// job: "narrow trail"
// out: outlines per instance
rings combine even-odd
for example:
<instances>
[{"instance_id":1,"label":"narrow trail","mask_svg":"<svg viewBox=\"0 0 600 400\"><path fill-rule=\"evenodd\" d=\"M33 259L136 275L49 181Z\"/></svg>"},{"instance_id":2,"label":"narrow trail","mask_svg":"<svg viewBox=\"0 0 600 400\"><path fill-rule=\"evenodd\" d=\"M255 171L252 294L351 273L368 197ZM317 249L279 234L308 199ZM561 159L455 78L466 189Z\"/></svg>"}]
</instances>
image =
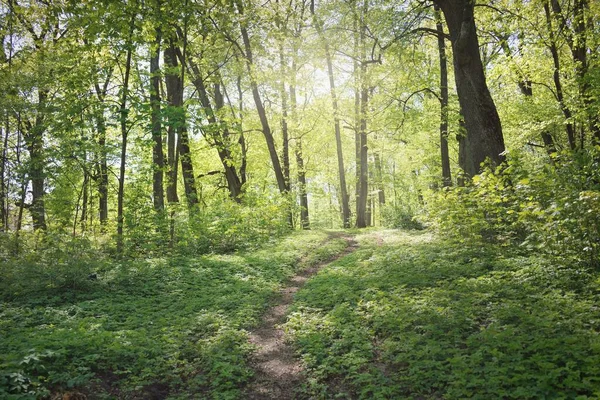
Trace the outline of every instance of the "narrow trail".
<instances>
[{"instance_id":1,"label":"narrow trail","mask_svg":"<svg viewBox=\"0 0 600 400\"><path fill-rule=\"evenodd\" d=\"M302 380L302 366L299 360L295 358L293 349L290 344L285 341L284 332L280 327L285 321L288 310L294 299L295 293L304 285L307 280L325 266L355 251L359 246L351 236L332 236L346 239L348 246L333 258L319 263L300 272L289 280L288 284L280 290L280 295L275 305L268 309L262 318L260 325L250 333L250 342L257 346L257 350L253 356L252 365L255 371L255 376L242 395L242 399L263 400L283 400L296 398L296 391Z\"/></svg>"}]
</instances>

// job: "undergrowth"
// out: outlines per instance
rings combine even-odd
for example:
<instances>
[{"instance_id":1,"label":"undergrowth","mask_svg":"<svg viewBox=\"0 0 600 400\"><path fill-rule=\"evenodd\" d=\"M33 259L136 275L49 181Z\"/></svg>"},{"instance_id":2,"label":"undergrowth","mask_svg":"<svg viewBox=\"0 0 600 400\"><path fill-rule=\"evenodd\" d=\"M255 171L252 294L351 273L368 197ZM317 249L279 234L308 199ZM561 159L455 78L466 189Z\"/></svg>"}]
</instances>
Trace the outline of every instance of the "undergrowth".
<instances>
[{"instance_id":1,"label":"undergrowth","mask_svg":"<svg viewBox=\"0 0 600 400\"><path fill-rule=\"evenodd\" d=\"M90 252L74 258L75 251L57 245L40 254L31 253L31 259L21 258L19 263L3 262L0 268L0 399L49 398L66 391L78 391L86 394L88 399L121 398L135 399L194 398L234 399L238 397L240 387L252 375L246 359L252 350L247 340L247 330L254 325L281 284L300 267L306 267L333 256L345 246L343 239L330 239L324 232L304 232L294 234L260 250L223 255L155 257L149 259L137 258L117 262Z\"/></svg>"},{"instance_id":2,"label":"undergrowth","mask_svg":"<svg viewBox=\"0 0 600 400\"><path fill-rule=\"evenodd\" d=\"M383 231L378 241L376 232L363 236L361 249L325 268L298 293L295 308L285 326L307 368L306 396L311 398L410 399L541 399L590 399L600 397L600 302L600 276L589 266L565 265L540 256L512 255L497 245L465 246L443 241L429 233Z\"/></svg>"}]
</instances>

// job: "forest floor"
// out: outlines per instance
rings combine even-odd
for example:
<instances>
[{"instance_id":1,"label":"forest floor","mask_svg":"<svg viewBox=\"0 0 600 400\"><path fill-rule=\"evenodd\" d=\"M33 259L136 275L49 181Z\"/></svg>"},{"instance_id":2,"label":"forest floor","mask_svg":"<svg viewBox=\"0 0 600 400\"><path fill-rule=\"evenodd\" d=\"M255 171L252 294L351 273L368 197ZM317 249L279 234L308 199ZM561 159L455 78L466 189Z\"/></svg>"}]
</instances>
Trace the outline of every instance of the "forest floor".
<instances>
[{"instance_id":1,"label":"forest floor","mask_svg":"<svg viewBox=\"0 0 600 400\"><path fill-rule=\"evenodd\" d=\"M252 380L241 397L251 400L284 400L298 398L300 384L303 378L302 373L303 367L300 361L296 356L292 346L286 338L282 326L286 321L289 308L293 302L295 294L305 283L310 278L326 265L355 251L358 246L353 237L345 234L336 233L331 236L341 238L347 242L347 247L342 252L335 255L333 259L326 260L302 270L291 278L281 290L271 306L262 318L259 326L249 333L250 342L257 348L250 361L255 373Z\"/></svg>"},{"instance_id":2,"label":"forest floor","mask_svg":"<svg viewBox=\"0 0 600 400\"><path fill-rule=\"evenodd\" d=\"M429 231L371 230L336 232L319 231L297 232L261 247L229 254L183 255L93 263L92 255L54 252L11 264L0 262L0 399L129 399L133 400L186 399L369 399L558 398L587 399L600 398L600 273L582 265L538 256L525 249L449 242ZM89 279L88 265L94 265L95 279Z\"/></svg>"}]
</instances>

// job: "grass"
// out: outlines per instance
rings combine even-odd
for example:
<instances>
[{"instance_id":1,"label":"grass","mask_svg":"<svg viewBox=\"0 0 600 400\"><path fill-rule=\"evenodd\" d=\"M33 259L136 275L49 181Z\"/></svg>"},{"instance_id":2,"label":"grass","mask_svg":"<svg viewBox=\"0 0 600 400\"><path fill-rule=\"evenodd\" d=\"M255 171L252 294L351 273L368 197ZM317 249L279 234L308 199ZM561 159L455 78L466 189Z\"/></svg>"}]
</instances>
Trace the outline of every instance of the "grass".
<instances>
[{"instance_id":1,"label":"grass","mask_svg":"<svg viewBox=\"0 0 600 400\"><path fill-rule=\"evenodd\" d=\"M359 235L360 250L326 267L301 290L286 326L307 368L306 395L311 398L414 399L493 399L585 399L600 398L600 277L597 272L529 255L511 255L506 251L491 247L469 248L449 244L426 232L412 233L395 231Z\"/></svg>"},{"instance_id":2,"label":"grass","mask_svg":"<svg viewBox=\"0 0 600 400\"><path fill-rule=\"evenodd\" d=\"M238 397L240 388L253 374L246 362L252 349L247 340L247 330L254 326L276 292L297 269L313 265L343 250L346 245L344 240L332 238L324 232L301 232L254 252L209 256L142 259L120 262L100 260L83 249L77 257L70 252L0 264L0 399L42 398L69 391L83 392L91 399L127 398L131 399L198 398L232 399Z\"/></svg>"}]
</instances>

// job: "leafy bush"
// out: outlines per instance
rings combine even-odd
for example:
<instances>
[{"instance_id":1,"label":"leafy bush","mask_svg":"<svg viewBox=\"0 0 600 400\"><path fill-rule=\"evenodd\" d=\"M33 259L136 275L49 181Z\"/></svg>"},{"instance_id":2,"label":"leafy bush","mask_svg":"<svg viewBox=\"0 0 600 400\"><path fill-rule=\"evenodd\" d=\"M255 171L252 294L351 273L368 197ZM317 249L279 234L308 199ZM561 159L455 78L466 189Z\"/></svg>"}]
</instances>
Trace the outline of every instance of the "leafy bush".
<instances>
[{"instance_id":1,"label":"leafy bush","mask_svg":"<svg viewBox=\"0 0 600 400\"><path fill-rule=\"evenodd\" d=\"M544 160L528 167L516 156L510 157L507 165L493 171L488 168L481 174L475 177L468 186L451 188L430 195L428 202L429 219L444 236L466 244L475 244L483 242L520 245L524 249L541 251L559 257L583 262L598 267L600 244L600 169L598 153L594 151L573 153L567 152L555 156L552 164Z\"/></svg>"},{"instance_id":2,"label":"leafy bush","mask_svg":"<svg viewBox=\"0 0 600 400\"><path fill-rule=\"evenodd\" d=\"M418 218L418 214L412 207L404 205L395 205L386 205L382 210L382 217L383 225L387 227L414 230L421 230L425 228L423 224Z\"/></svg>"},{"instance_id":3,"label":"leafy bush","mask_svg":"<svg viewBox=\"0 0 600 400\"><path fill-rule=\"evenodd\" d=\"M274 238L279 237L290 231L286 218L288 209L284 200L276 199L271 201L246 199L244 204L237 203L228 198L217 198L214 202L197 207L191 212L183 205L171 205L163 215L157 215L150 204L140 205L141 208L128 214L126 218L125 240L126 252L133 257L142 254L161 254L168 250L184 254L228 253L232 251L255 248ZM171 228L173 235L173 243L170 242Z\"/></svg>"}]
</instances>

